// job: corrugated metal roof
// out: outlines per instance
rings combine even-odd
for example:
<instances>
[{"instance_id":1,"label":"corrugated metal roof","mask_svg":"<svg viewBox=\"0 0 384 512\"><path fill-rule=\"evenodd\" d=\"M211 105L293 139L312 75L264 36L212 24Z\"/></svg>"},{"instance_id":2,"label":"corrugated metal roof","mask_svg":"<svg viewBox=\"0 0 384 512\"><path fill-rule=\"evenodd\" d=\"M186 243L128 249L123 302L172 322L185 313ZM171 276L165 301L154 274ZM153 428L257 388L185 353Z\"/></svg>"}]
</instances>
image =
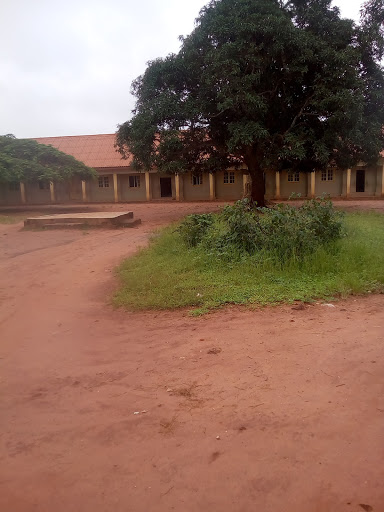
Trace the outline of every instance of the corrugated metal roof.
<instances>
[{"instance_id":1,"label":"corrugated metal roof","mask_svg":"<svg viewBox=\"0 0 384 512\"><path fill-rule=\"evenodd\" d=\"M67 154L71 155L88 166L95 168L124 167L129 167L131 163L131 158L124 160L114 147L115 138L115 134L102 134L98 135L68 136L36 138L34 139L39 143L52 146Z\"/></svg>"}]
</instances>

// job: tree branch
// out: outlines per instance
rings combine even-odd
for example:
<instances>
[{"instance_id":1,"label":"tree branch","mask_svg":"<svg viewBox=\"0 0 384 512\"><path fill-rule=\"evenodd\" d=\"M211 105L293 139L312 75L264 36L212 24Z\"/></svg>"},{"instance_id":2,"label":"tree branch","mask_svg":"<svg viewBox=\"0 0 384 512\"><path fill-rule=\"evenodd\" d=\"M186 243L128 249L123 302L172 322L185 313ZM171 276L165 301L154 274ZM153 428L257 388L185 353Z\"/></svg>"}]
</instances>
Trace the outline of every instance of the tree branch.
<instances>
[{"instance_id":1,"label":"tree branch","mask_svg":"<svg viewBox=\"0 0 384 512\"><path fill-rule=\"evenodd\" d=\"M284 136L295 126L297 121L303 114L304 110L308 105L310 101L311 101L315 94L314 93L308 97L305 101L300 110L293 120L289 128L284 132Z\"/></svg>"}]
</instances>

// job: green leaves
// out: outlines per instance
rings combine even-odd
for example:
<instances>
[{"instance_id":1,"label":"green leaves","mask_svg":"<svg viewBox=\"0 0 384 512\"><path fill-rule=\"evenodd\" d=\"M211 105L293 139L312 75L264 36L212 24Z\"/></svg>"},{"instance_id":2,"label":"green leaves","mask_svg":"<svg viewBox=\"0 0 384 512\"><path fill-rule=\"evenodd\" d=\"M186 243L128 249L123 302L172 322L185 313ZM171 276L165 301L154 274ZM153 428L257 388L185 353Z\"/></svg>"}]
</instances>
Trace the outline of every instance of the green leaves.
<instances>
[{"instance_id":1,"label":"green leaves","mask_svg":"<svg viewBox=\"0 0 384 512\"><path fill-rule=\"evenodd\" d=\"M190 215L184 219L177 230L185 244L190 248L200 245L208 252L217 257L223 257L229 261L233 261L245 255L262 254L278 262L282 262L292 259L300 260L320 247L325 246L343 237L344 233L343 224L343 213L334 209L332 202L324 198L304 202L300 208L288 205L277 205L272 208L255 208L246 200L238 201L233 205L226 205L219 215Z\"/></svg>"},{"instance_id":2,"label":"green leaves","mask_svg":"<svg viewBox=\"0 0 384 512\"><path fill-rule=\"evenodd\" d=\"M0 181L7 182L41 180L53 180L60 181L65 180L76 174L83 178L97 175L96 171L88 167L71 156L61 152L50 146L40 144L33 140L25 139L16 139L14 136L0 136Z\"/></svg>"},{"instance_id":3,"label":"green leaves","mask_svg":"<svg viewBox=\"0 0 384 512\"><path fill-rule=\"evenodd\" d=\"M331 164L345 169L360 160L371 161L377 158L384 141L382 129L384 122L384 75L380 60L383 53L383 0L369 0L363 7L361 24L357 25L351 20L340 18L339 10L331 5L331 0L212 0L201 12L194 31L182 40L180 52L150 63L145 73L134 82L133 89L137 102L132 119L120 126L117 135L117 145L122 153L133 152L137 165L147 169L154 167L164 172L181 172L185 170L214 170L245 162L252 177L268 168L294 168L304 170L322 169Z\"/></svg>"}]
</instances>

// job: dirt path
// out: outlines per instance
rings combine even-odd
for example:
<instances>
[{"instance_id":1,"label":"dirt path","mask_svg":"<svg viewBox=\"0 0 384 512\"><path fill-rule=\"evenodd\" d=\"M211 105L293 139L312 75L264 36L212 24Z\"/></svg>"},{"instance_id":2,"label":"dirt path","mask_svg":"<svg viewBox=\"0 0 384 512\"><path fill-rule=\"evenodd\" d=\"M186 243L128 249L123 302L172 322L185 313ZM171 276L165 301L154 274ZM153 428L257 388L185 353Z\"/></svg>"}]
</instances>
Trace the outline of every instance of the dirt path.
<instances>
[{"instance_id":1,"label":"dirt path","mask_svg":"<svg viewBox=\"0 0 384 512\"><path fill-rule=\"evenodd\" d=\"M7 512L147 512L151 511L214 512L303 512L384 511L384 345L384 295L350 300L331 306L314 305L301 310L288 307L249 311L233 308L196 320L183 313L118 313L105 304L105 294L113 289L112 270L122 257L146 243L151 229L191 212L217 208L217 204L137 204L133 211L144 220L140 227L121 231L52 231L22 232L19 225L0 226L0 361L1 367L0 510Z\"/></svg>"}]
</instances>

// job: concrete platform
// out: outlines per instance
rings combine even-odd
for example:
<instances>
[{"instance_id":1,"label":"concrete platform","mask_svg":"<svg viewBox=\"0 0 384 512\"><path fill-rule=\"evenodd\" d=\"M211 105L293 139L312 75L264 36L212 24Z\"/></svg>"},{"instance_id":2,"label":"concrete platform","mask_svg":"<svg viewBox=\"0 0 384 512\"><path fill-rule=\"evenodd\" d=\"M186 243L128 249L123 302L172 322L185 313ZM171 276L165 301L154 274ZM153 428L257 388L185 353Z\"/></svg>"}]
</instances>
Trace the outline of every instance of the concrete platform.
<instances>
[{"instance_id":1,"label":"concrete platform","mask_svg":"<svg viewBox=\"0 0 384 512\"><path fill-rule=\"evenodd\" d=\"M85 226L100 227L131 227L141 222L140 219L134 219L133 212L100 212L78 213L73 213L49 215L40 216L27 218L24 222L24 227L42 227L46 228L73 227L81 227Z\"/></svg>"}]
</instances>

